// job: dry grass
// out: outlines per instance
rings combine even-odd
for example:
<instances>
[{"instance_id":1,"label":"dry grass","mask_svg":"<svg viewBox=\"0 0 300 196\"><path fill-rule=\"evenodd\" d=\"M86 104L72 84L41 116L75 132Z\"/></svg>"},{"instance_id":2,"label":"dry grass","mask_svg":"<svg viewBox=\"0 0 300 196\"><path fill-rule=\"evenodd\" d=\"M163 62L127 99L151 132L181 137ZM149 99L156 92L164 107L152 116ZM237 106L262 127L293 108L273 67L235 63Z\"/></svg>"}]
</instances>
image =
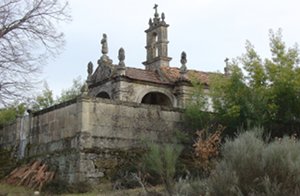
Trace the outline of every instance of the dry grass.
<instances>
[{"instance_id":1,"label":"dry grass","mask_svg":"<svg viewBox=\"0 0 300 196\"><path fill-rule=\"evenodd\" d=\"M141 188L130 189L124 190L112 190L105 185L100 185L97 189L90 193L80 194L64 194L64 196L103 196L141 196L145 195L144 190ZM148 192L149 191L157 193L164 193L164 189L163 186L158 186L154 187L148 188Z\"/></svg>"},{"instance_id":2,"label":"dry grass","mask_svg":"<svg viewBox=\"0 0 300 196\"><path fill-rule=\"evenodd\" d=\"M28 196L32 196L34 192L35 191L22 187L18 186L14 186L5 184L0 184L0 196Z\"/></svg>"},{"instance_id":3,"label":"dry grass","mask_svg":"<svg viewBox=\"0 0 300 196\"><path fill-rule=\"evenodd\" d=\"M106 184L104 184L97 187L94 190L89 193L79 194L63 194L63 196L113 196L140 196L144 195L144 190L141 188L132 189L124 190L113 190ZM18 186L14 186L5 184L0 184L0 196L30 196L34 195L34 190ZM156 187L150 188L150 191L158 192L162 193L164 191L162 186L158 186ZM42 196L45 194L39 194Z\"/></svg>"}]
</instances>

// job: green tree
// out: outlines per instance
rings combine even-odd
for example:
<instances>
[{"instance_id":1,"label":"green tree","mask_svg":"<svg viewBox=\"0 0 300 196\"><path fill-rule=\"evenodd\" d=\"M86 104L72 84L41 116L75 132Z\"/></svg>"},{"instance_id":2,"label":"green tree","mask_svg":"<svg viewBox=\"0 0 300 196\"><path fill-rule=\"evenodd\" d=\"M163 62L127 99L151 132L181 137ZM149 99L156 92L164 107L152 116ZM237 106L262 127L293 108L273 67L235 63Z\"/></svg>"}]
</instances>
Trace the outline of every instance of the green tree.
<instances>
[{"instance_id":1,"label":"green tree","mask_svg":"<svg viewBox=\"0 0 300 196\"><path fill-rule=\"evenodd\" d=\"M49 87L47 83L48 82L44 82L44 88L40 94L33 98L23 103L19 103L17 102L6 107L0 109L0 127L13 122L15 121L17 116L22 115L24 115L26 108L30 108L34 111L38 111L69 100L77 97L81 92L82 83L80 77L77 77L77 78L73 80L73 84L69 89L65 90L62 91L61 96L55 99L53 97L53 92Z\"/></svg>"},{"instance_id":2,"label":"green tree","mask_svg":"<svg viewBox=\"0 0 300 196\"><path fill-rule=\"evenodd\" d=\"M17 103L15 103L9 107L0 109L0 127L2 127L15 121L17 117L17 116L21 116L24 115L26 108L26 104L22 103L21 104Z\"/></svg>"},{"instance_id":3,"label":"green tree","mask_svg":"<svg viewBox=\"0 0 300 196\"><path fill-rule=\"evenodd\" d=\"M44 109L49 107L55 104L55 100L53 98L53 93L50 89L47 83L45 81L44 86L44 88L41 94L36 97L34 102L35 102L32 107L32 109L36 111Z\"/></svg>"},{"instance_id":4,"label":"green tree","mask_svg":"<svg viewBox=\"0 0 300 196\"><path fill-rule=\"evenodd\" d=\"M73 80L73 83L71 87L67 89L62 90L60 97L57 98L57 102L60 103L73 99L77 97L81 94L81 89L83 85L83 84L82 80L80 76L79 76Z\"/></svg>"},{"instance_id":5,"label":"green tree","mask_svg":"<svg viewBox=\"0 0 300 196\"><path fill-rule=\"evenodd\" d=\"M217 75L211 78L211 87L210 94L212 98L214 110L217 118L220 122L231 130L236 130L237 128L249 126L264 126L266 130L275 129L297 131L300 120L300 80L299 53L297 45L287 49L285 44L282 40L282 34L280 29L276 33L270 30L270 50L273 58L262 60L255 50L253 45L248 40L246 43L246 53L240 57L234 59L228 63L229 72L229 76Z\"/></svg>"},{"instance_id":6,"label":"green tree","mask_svg":"<svg viewBox=\"0 0 300 196\"><path fill-rule=\"evenodd\" d=\"M204 91L204 85L200 83L195 80L192 80L193 89L192 96L192 100L188 103L186 108L185 111L185 116L186 126L187 126L192 129L200 129L205 128L210 124L211 118L211 114L209 111L209 105L208 98Z\"/></svg>"}]
</instances>

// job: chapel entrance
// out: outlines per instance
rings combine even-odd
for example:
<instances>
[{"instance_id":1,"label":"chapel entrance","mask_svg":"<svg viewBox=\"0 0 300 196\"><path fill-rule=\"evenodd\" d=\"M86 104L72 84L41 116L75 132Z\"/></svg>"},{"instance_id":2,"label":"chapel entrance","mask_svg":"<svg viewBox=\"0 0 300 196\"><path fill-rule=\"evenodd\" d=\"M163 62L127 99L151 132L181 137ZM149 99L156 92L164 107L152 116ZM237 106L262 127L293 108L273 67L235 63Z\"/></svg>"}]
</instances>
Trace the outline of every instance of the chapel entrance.
<instances>
[{"instance_id":1,"label":"chapel entrance","mask_svg":"<svg viewBox=\"0 0 300 196\"><path fill-rule=\"evenodd\" d=\"M141 103L147 104L158 105L172 107L172 103L169 97L166 95L162 93L156 92L149 92L151 93L147 93L142 99Z\"/></svg>"},{"instance_id":2,"label":"chapel entrance","mask_svg":"<svg viewBox=\"0 0 300 196\"><path fill-rule=\"evenodd\" d=\"M107 99L110 99L110 97L108 93L104 92L100 92L99 95L98 93L96 97Z\"/></svg>"}]
</instances>

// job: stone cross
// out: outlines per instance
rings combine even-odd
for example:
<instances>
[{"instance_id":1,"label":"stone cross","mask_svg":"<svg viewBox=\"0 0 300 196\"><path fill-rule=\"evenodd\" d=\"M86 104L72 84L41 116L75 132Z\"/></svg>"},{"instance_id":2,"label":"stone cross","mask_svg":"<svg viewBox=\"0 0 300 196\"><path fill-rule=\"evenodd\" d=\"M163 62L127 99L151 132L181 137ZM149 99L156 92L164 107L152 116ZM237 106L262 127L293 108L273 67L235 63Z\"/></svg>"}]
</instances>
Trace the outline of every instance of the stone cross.
<instances>
[{"instance_id":1,"label":"stone cross","mask_svg":"<svg viewBox=\"0 0 300 196\"><path fill-rule=\"evenodd\" d=\"M155 3L153 10L154 8L156 13L157 13L157 9L158 5L156 4Z\"/></svg>"},{"instance_id":2,"label":"stone cross","mask_svg":"<svg viewBox=\"0 0 300 196\"><path fill-rule=\"evenodd\" d=\"M153 9L155 9L155 14L153 15L157 18L159 16L157 10L158 5L156 4L155 4Z\"/></svg>"}]
</instances>

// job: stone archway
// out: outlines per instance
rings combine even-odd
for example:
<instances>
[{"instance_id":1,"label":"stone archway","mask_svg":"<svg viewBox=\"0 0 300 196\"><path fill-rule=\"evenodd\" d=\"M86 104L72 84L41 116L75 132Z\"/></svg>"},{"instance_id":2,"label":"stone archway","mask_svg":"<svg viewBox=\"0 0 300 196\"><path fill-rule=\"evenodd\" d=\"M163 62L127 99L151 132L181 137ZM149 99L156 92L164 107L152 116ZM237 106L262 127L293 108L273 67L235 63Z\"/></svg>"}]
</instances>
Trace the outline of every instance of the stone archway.
<instances>
[{"instance_id":1,"label":"stone archway","mask_svg":"<svg viewBox=\"0 0 300 196\"><path fill-rule=\"evenodd\" d=\"M103 91L99 93L95 96L97 97L106 99L110 99L110 98L109 94Z\"/></svg>"},{"instance_id":2,"label":"stone archway","mask_svg":"<svg viewBox=\"0 0 300 196\"><path fill-rule=\"evenodd\" d=\"M171 107L173 106L172 102L168 96L162 93L158 92L150 92L145 95L144 96L141 101L141 103L147 104L158 105Z\"/></svg>"}]
</instances>

